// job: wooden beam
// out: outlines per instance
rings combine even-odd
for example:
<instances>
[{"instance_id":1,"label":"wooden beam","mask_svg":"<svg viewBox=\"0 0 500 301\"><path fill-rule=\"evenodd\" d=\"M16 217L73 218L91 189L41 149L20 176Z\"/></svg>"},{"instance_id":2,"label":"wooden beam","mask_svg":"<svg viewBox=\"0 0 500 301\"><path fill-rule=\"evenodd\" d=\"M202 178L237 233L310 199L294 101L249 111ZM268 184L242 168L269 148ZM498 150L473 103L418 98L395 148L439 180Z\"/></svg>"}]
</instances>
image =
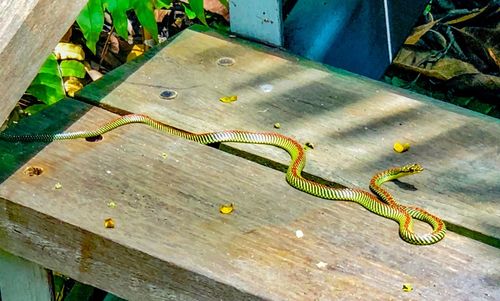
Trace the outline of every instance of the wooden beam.
<instances>
[{"instance_id":1,"label":"wooden beam","mask_svg":"<svg viewBox=\"0 0 500 301\"><path fill-rule=\"evenodd\" d=\"M355 203L326 201L298 191L287 184L283 173L216 149L162 133L143 125L134 124L107 133L99 143L76 140L49 143L0 143L0 174L5 180L0 185L0 247L79 281L105 290L129 300L315 300L359 299L394 300L412 299L435 300L466 300L495 299L500 293L497 268L500 264L499 250L451 232L442 242L432 246L420 247L407 244L400 239L396 223L372 214ZM25 119L9 130L17 133L58 131L70 119L73 123L69 130L89 129L118 117L110 112L66 99L37 115ZM234 202L235 212L225 215L219 213L219 205ZM44 168L39 176L30 176L23 171L29 166ZM104 228L106 218L114 219L115 229ZM413 293L402 290L405 282L413 285ZM427 231L427 227L416 224L417 231Z\"/></svg>"},{"instance_id":2,"label":"wooden beam","mask_svg":"<svg viewBox=\"0 0 500 301\"><path fill-rule=\"evenodd\" d=\"M0 300L5 301L27 300L36 301L53 301L50 280L51 278L48 271L39 265L8 253L1 249L0 250Z\"/></svg>"},{"instance_id":3,"label":"wooden beam","mask_svg":"<svg viewBox=\"0 0 500 301\"><path fill-rule=\"evenodd\" d=\"M146 113L167 123L194 132L202 132L228 129L273 130L296 138L303 143L312 142L317 148L308 152L307 172L330 181L353 187L366 188L373 174L388 167L417 162L427 168L424 172L387 185L403 203L420 206L445 219L453 230L500 247L500 208L498 204L499 178L498 138L500 134L500 122L496 119L420 95L399 89L343 71L328 69L321 65L257 45L239 44L236 39L225 39L214 33L202 33L187 29L171 43L110 73L104 78L85 88L80 95L88 101L121 111ZM287 158L282 156L281 151L257 146L235 144L235 149L268 159L272 163L288 164ZM166 88L178 89L179 97L167 103L158 95ZM411 143L410 151L403 153L394 153L393 144L398 141ZM229 67L221 67L215 63L219 57L234 57L235 63ZM238 95L238 101L228 105L217 100L225 95ZM275 122L282 123L279 131L272 126ZM163 74L176 74L166 78ZM413 186L402 183L411 182Z\"/></svg>"},{"instance_id":4,"label":"wooden beam","mask_svg":"<svg viewBox=\"0 0 500 301\"><path fill-rule=\"evenodd\" d=\"M87 1L83 0L68 1L64 0L1 0L0 5L0 60L2 64L0 75L0 125L4 122L37 73L40 67L59 40L72 24Z\"/></svg>"}]
</instances>

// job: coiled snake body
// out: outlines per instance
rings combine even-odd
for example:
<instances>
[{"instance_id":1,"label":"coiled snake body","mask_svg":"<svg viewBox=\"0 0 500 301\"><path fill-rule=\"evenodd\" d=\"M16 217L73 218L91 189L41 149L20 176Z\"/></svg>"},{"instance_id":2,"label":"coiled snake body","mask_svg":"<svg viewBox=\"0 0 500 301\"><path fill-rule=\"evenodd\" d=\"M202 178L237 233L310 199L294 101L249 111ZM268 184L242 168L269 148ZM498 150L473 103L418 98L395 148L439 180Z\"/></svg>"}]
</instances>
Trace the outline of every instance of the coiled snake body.
<instances>
[{"instance_id":1,"label":"coiled snake body","mask_svg":"<svg viewBox=\"0 0 500 301\"><path fill-rule=\"evenodd\" d=\"M0 140L29 142L34 141L48 141L96 137L123 125L134 123L142 123L164 132L203 144L208 144L222 142L231 142L272 145L287 151L291 158L291 162L287 170L286 179L289 184L299 190L318 197L331 200L355 201L370 211L399 223L399 233L402 239L409 243L419 245L427 245L435 243L444 238L446 229L442 220L420 208L406 206L398 204L388 192L381 187L382 183L401 177L417 173L423 170L421 166L417 164L407 165L402 167L389 169L375 175L370 182L370 188L377 196L369 192L360 189L342 188L334 188L303 178L301 174L306 162L306 156L303 148L298 142L291 138L274 132L256 132L233 130L195 134L166 125L144 115L136 114L130 114L118 118L93 131L66 132L53 134L13 135L0 133ZM413 230L413 218L423 221L433 227L433 232L422 235L415 234Z\"/></svg>"}]
</instances>

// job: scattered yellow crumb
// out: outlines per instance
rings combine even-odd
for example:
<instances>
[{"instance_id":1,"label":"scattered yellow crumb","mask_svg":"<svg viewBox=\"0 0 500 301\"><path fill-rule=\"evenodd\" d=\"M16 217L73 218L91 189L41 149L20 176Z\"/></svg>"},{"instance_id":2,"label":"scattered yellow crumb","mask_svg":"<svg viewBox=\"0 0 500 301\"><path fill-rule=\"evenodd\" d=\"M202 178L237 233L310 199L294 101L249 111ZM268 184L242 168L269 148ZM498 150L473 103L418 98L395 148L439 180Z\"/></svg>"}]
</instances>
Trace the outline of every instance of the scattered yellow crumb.
<instances>
[{"instance_id":1,"label":"scattered yellow crumb","mask_svg":"<svg viewBox=\"0 0 500 301\"><path fill-rule=\"evenodd\" d=\"M399 142L394 143L394 144L393 148L395 152L402 153L408 151L410 147L410 145L409 143L405 143L403 144Z\"/></svg>"},{"instance_id":2,"label":"scattered yellow crumb","mask_svg":"<svg viewBox=\"0 0 500 301\"><path fill-rule=\"evenodd\" d=\"M226 103L230 103L235 101L239 98L238 97L237 95L231 95L233 96L228 96L222 97L219 99L220 101Z\"/></svg>"},{"instance_id":3,"label":"scattered yellow crumb","mask_svg":"<svg viewBox=\"0 0 500 301\"><path fill-rule=\"evenodd\" d=\"M412 291L413 289L412 285L408 283L403 284L403 288L402 286L403 291L408 292Z\"/></svg>"},{"instance_id":4,"label":"scattered yellow crumb","mask_svg":"<svg viewBox=\"0 0 500 301\"><path fill-rule=\"evenodd\" d=\"M54 189L61 189L62 188L62 184L58 182L58 184L57 182L54 186Z\"/></svg>"},{"instance_id":5,"label":"scattered yellow crumb","mask_svg":"<svg viewBox=\"0 0 500 301\"><path fill-rule=\"evenodd\" d=\"M274 128L278 129L281 128L280 122L279 124L278 122L274 124Z\"/></svg>"},{"instance_id":6,"label":"scattered yellow crumb","mask_svg":"<svg viewBox=\"0 0 500 301\"><path fill-rule=\"evenodd\" d=\"M104 224L105 228L113 228L115 227L115 223L113 219L112 218L108 218L104 220Z\"/></svg>"},{"instance_id":7,"label":"scattered yellow crumb","mask_svg":"<svg viewBox=\"0 0 500 301\"><path fill-rule=\"evenodd\" d=\"M115 208L117 206L115 202L111 200L111 201L108 202L107 206L110 208Z\"/></svg>"},{"instance_id":8,"label":"scattered yellow crumb","mask_svg":"<svg viewBox=\"0 0 500 301\"><path fill-rule=\"evenodd\" d=\"M162 154L163 159L166 159L168 156L168 154L164 152Z\"/></svg>"},{"instance_id":9,"label":"scattered yellow crumb","mask_svg":"<svg viewBox=\"0 0 500 301\"><path fill-rule=\"evenodd\" d=\"M224 204L220 205L219 210L220 213L225 214L231 214L234 210L234 204L232 203L230 204Z\"/></svg>"}]
</instances>

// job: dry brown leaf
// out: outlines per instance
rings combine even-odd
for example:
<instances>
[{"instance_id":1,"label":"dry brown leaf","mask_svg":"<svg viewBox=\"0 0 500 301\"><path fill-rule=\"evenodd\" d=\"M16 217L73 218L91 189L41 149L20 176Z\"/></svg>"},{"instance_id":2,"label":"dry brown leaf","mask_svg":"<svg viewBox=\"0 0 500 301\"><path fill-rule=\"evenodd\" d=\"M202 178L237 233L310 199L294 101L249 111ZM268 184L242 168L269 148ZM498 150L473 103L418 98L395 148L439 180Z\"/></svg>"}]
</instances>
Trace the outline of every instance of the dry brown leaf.
<instances>
[{"instance_id":1,"label":"dry brown leaf","mask_svg":"<svg viewBox=\"0 0 500 301\"><path fill-rule=\"evenodd\" d=\"M419 26L414 28L413 31L409 37L405 40L404 44L411 45L413 45L417 43L423 35L429 31L436 23L440 21L441 20L436 20Z\"/></svg>"},{"instance_id":2,"label":"dry brown leaf","mask_svg":"<svg viewBox=\"0 0 500 301\"><path fill-rule=\"evenodd\" d=\"M420 73L426 76L442 80L447 80L456 76L464 74L474 74L479 72L473 65L454 58L444 57L433 63L426 64L425 67L420 66L420 63L425 61L431 57L431 53L427 51L422 51L410 50L404 47L403 47L398 54L394 61L394 65L404 69Z\"/></svg>"},{"instance_id":3,"label":"dry brown leaf","mask_svg":"<svg viewBox=\"0 0 500 301\"><path fill-rule=\"evenodd\" d=\"M468 14L452 20L451 20L444 23L449 25L461 23L472 19L476 17L483 12L489 7L487 6L486 6L479 10Z\"/></svg>"}]
</instances>

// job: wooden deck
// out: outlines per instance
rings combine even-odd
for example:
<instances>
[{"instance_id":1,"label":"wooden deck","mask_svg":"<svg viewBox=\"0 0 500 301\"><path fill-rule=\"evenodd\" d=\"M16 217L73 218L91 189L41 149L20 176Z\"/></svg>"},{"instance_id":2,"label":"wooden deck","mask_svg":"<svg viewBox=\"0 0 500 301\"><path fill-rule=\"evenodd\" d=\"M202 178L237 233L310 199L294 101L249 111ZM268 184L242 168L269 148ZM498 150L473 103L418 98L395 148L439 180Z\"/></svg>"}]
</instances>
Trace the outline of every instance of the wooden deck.
<instances>
[{"instance_id":1,"label":"wooden deck","mask_svg":"<svg viewBox=\"0 0 500 301\"><path fill-rule=\"evenodd\" d=\"M426 172L387 186L405 203L419 205L444 218L452 229L441 243L425 247L412 246L400 240L395 222L376 216L354 203L325 201L295 190L285 182L281 164L289 163L286 153L271 147L233 144L216 149L166 135L140 125L127 126L108 133L101 142L69 141L45 144L0 143L0 248L127 299L138 300L308 300L364 299L405 300L499 300L500 263L499 146L500 123L496 120L354 76L246 43L227 39L210 32L187 30L170 43L115 71L84 90L78 98L107 109L68 99L36 116L22 121L13 131L30 132L87 129L117 117L109 111L143 113L177 127L196 132L226 129L273 130L316 145L308 154L307 173L333 183L366 188L369 179L376 171L395 165L418 161L427 168ZM391 151L394 141L411 142L412 149L400 155ZM235 203L235 213L222 216L217 210L221 203ZM180 94L173 100L160 99L159 94L166 89L174 89ZM215 60L228 55L237 61L230 67L218 66ZM43 174L31 177L22 172L29 166L43 167ZM105 229L102 222L110 216L116 221L116 229ZM220 103L219 97L238 94L235 103ZM413 292L401 290L404 283L412 284ZM297 229L305 233L301 239L296 236ZM272 128L277 121L282 125L279 130ZM428 229L418 224L419 232Z\"/></svg>"}]
</instances>

